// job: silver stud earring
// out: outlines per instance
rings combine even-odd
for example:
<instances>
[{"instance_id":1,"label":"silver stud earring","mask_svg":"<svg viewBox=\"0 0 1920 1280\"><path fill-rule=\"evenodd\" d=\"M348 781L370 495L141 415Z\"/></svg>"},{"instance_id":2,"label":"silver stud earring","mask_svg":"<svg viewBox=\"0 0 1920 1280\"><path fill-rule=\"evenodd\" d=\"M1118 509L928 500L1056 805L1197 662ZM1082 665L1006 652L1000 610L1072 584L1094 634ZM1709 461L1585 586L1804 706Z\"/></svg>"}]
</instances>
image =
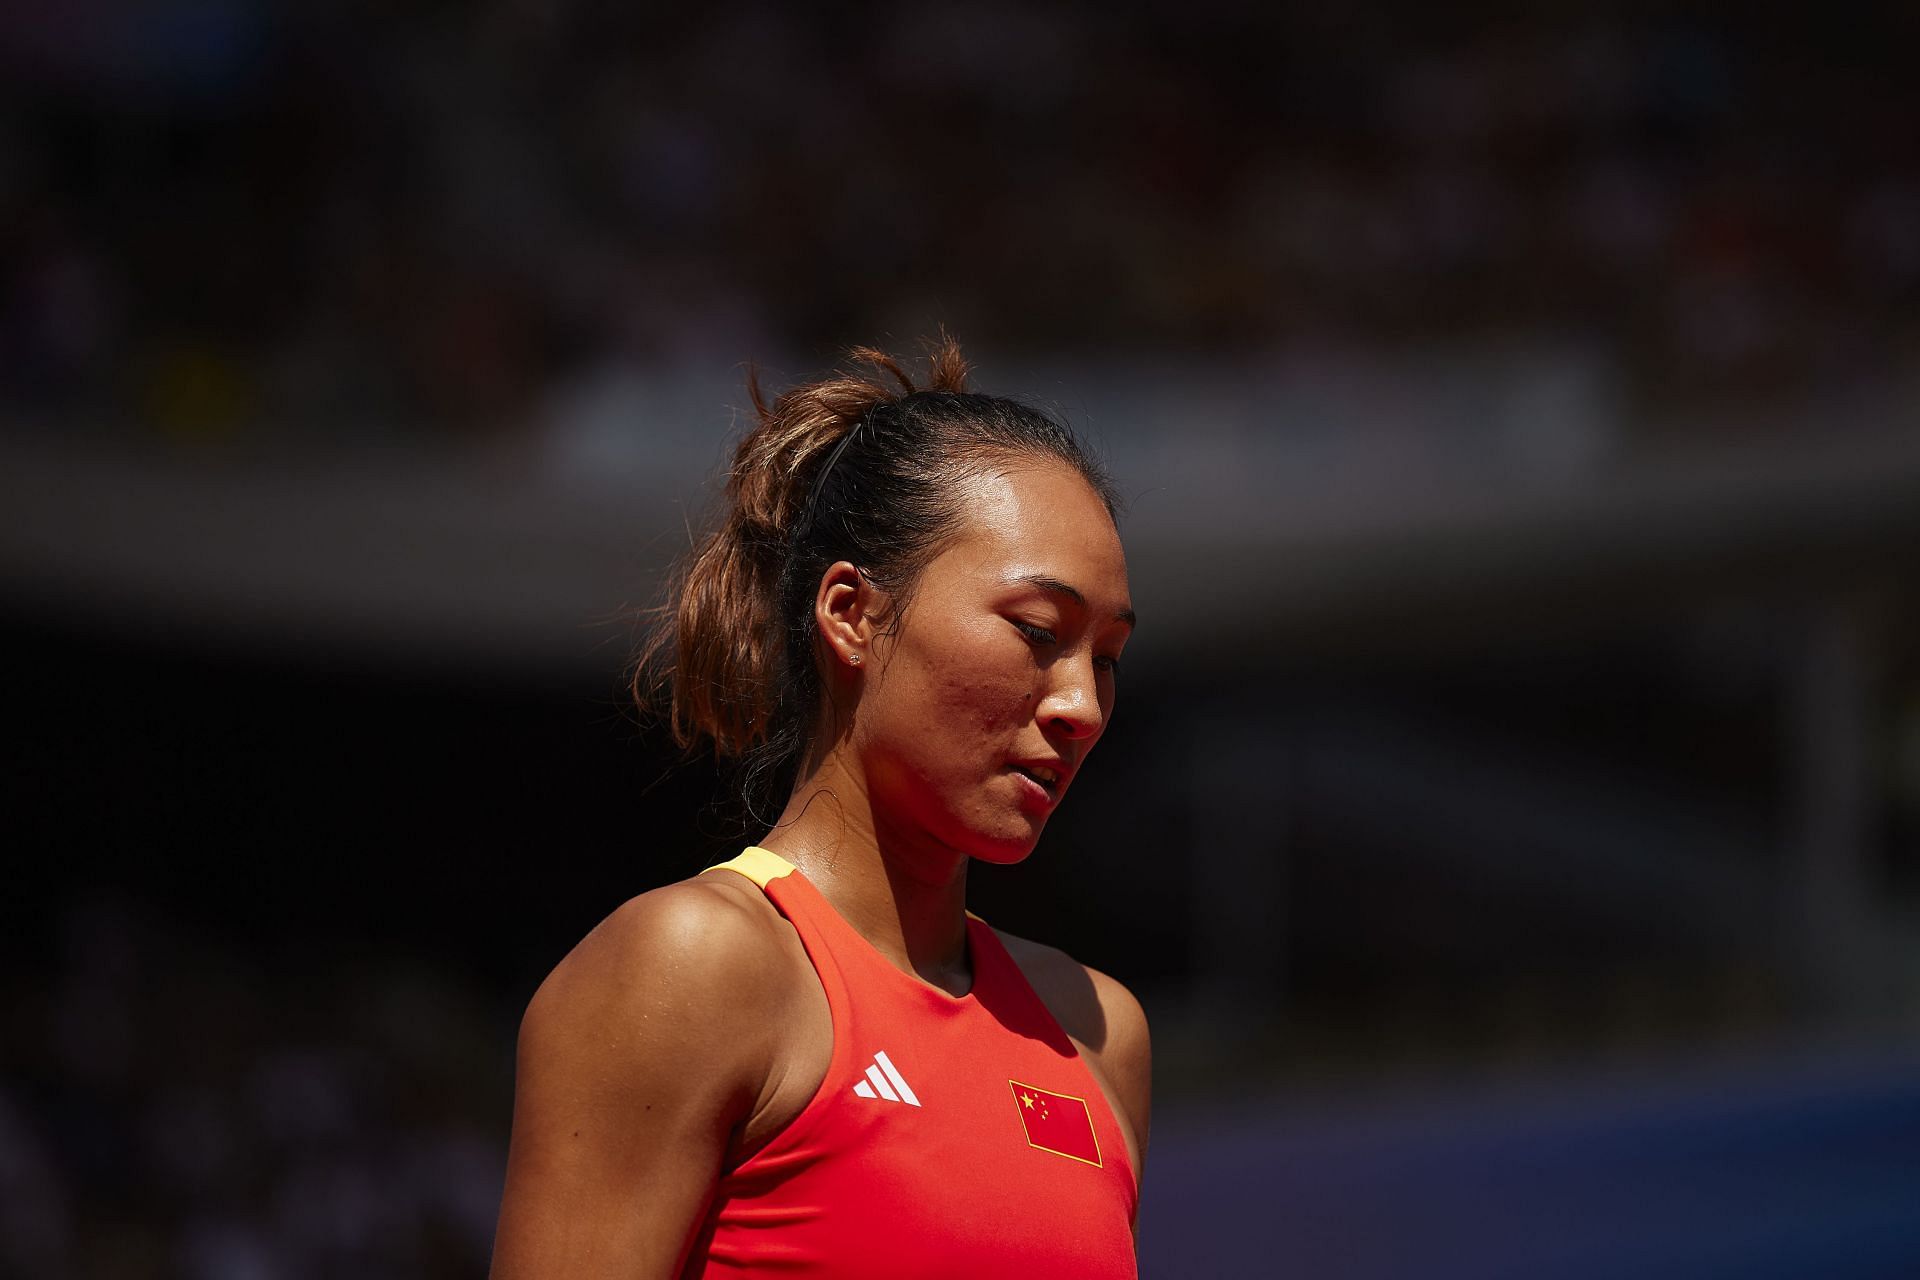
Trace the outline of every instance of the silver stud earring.
<instances>
[{"instance_id":1,"label":"silver stud earring","mask_svg":"<svg viewBox=\"0 0 1920 1280\"><path fill-rule=\"evenodd\" d=\"M851 654L848 658L849 664L857 666L861 663L861 656L857 654Z\"/></svg>"}]
</instances>

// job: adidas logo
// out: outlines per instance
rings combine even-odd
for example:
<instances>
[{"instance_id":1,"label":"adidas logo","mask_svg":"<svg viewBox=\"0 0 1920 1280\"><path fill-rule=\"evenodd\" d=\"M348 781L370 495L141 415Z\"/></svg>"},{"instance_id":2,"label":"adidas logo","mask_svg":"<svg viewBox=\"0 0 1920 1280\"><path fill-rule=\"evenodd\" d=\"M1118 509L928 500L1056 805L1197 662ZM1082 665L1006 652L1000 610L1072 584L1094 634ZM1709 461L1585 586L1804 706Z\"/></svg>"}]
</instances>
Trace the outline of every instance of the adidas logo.
<instances>
[{"instance_id":1,"label":"adidas logo","mask_svg":"<svg viewBox=\"0 0 1920 1280\"><path fill-rule=\"evenodd\" d=\"M857 1096L869 1099L883 1098L889 1101L900 1102L916 1107L921 1105L915 1094L883 1050L874 1054L874 1063L866 1068L865 1079L856 1083L853 1090Z\"/></svg>"}]
</instances>

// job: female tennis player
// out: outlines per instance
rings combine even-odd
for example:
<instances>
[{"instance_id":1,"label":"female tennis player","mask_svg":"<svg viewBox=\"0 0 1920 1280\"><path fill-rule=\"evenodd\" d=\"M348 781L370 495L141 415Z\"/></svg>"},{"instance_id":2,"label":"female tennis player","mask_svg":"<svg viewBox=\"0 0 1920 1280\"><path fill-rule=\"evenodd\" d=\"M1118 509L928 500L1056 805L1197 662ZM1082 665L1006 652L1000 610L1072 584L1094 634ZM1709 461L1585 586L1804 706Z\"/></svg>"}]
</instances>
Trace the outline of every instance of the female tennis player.
<instances>
[{"instance_id":1,"label":"female tennis player","mask_svg":"<svg viewBox=\"0 0 1920 1280\"><path fill-rule=\"evenodd\" d=\"M521 1025L511 1147L492 1270L497 1280L702 1276L1107 1278L1135 1276L1132 1228L1148 1128L1149 1048L1143 1011L1121 984L1049 947L1003 935L965 909L968 864L1026 859L1114 713L1116 665L1134 622L1111 482L1060 422L1016 401L968 392L961 353L943 336L922 390L892 357L863 348L846 371L764 401L731 466L726 519L687 564L636 687L662 690L677 735L741 760L749 788L771 781L784 808L760 842L717 868L630 900L582 940L537 991Z\"/></svg>"}]
</instances>

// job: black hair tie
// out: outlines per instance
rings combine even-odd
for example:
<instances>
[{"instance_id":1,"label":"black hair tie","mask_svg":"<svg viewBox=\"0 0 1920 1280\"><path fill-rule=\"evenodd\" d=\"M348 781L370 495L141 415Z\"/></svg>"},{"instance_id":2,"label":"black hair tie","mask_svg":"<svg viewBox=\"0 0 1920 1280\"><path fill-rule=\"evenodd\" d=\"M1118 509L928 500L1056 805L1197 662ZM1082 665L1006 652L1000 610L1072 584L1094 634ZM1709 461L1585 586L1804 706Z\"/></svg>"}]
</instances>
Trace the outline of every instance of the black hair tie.
<instances>
[{"instance_id":1,"label":"black hair tie","mask_svg":"<svg viewBox=\"0 0 1920 1280\"><path fill-rule=\"evenodd\" d=\"M863 414L834 446L814 481L804 513L803 530L811 531L817 512L817 508L829 478L834 468L867 421L867 415Z\"/></svg>"}]
</instances>

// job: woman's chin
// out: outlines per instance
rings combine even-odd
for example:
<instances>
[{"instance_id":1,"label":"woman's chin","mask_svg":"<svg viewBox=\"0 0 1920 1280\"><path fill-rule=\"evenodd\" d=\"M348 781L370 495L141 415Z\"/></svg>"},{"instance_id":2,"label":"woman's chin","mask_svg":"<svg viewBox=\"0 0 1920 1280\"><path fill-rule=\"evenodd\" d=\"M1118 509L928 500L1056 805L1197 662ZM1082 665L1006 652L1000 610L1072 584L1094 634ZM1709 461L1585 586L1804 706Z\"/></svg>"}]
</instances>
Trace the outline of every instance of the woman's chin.
<instances>
[{"instance_id":1,"label":"woman's chin","mask_svg":"<svg viewBox=\"0 0 1920 1280\"><path fill-rule=\"evenodd\" d=\"M1044 824L1043 820L1022 825L1019 831L977 834L970 852L976 860L997 865L1013 865L1026 860L1037 845Z\"/></svg>"}]
</instances>

